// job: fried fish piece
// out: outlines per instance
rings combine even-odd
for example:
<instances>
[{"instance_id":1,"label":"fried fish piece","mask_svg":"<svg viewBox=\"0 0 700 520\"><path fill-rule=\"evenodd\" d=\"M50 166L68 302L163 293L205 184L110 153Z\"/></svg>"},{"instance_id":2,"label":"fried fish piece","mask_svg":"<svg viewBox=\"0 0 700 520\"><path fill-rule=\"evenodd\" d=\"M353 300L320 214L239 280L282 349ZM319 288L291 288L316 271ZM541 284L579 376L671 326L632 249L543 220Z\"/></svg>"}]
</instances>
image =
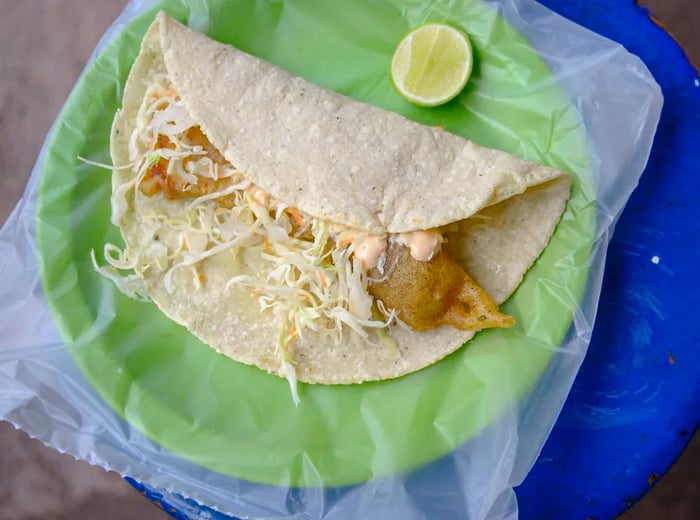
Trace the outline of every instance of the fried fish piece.
<instances>
[{"instance_id":1,"label":"fried fish piece","mask_svg":"<svg viewBox=\"0 0 700 520\"><path fill-rule=\"evenodd\" d=\"M148 168L139 186L140 191L149 197L163 191L167 199L174 200L199 197L217 191L224 189L232 184L232 180L228 178L214 179L197 175L197 183L190 183L175 173L168 175L169 159L162 157ZM231 166L212 145L198 126L193 126L187 130L184 139L190 146L201 146L204 153L187 157L182 160L183 168L190 161L203 157L207 157L220 166ZM175 149L174 143L165 135L159 135L156 144L156 150L165 149ZM230 196L222 196L218 202L225 207L233 207L233 201Z\"/></svg>"},{"instance_id":2,"label":"fried fish piece","mask_svg":"<svg viewBox=\"0 0 700 520\"><path fill-rule=\"evenodd\" d=\"M429 261L420 261L413 258L408 248L393 243L388 249L386 263L387 274L383 276L376 269L371 273L373 278L369 285L369 292L388 308L396 310L400 319L416 331L425 331L444 325L452 326L462 330L476 331L488 328L511 328L515 322L513 317L500 312L496 303L446 252L440 252Z\"/></svg>"}]
</instances>

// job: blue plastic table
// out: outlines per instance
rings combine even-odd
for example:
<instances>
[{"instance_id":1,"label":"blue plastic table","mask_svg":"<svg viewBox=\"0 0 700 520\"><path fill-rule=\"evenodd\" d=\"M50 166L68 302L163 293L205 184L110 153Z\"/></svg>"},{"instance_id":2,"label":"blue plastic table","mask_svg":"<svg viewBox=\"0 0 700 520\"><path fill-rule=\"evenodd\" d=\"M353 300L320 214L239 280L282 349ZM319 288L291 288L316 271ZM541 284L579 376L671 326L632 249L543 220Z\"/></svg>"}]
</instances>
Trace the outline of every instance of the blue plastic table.
<instances>
[{"instance_id":1,"label":"blue plastic table","mask_svg":"<svg viewBox=\"0 0 700 520\"><path fill-rule=\"evenodd\" d=\"M550 9L624 45L630 51L643 59L664 91L665 105L649 165L619 222L610 247L598 317L589 352L560 417L535 466L517 493L522 519L612 519L638 500L664 474L691 438L700 420L700 321L700 276L700 215L696 198L700 196L700 85L697 74L671 37L633 0L539 0ZM126 480L176 518L231 519L178 497L147 488L130 479Z\"/></svg>"}]
</instances>

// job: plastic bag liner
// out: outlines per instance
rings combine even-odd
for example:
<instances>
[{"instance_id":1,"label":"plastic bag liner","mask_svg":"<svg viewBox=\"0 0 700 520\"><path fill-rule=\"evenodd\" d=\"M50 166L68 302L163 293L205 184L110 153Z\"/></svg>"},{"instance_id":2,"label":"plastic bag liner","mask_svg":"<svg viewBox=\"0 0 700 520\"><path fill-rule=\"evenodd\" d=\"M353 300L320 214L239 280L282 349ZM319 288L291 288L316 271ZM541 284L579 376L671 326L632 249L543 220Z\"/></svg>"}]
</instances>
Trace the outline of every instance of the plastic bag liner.
<instances>
[{"instance_id":1,"label":"plastic bag liner","mask_svg":"<svg viewBox=\"0 0 700 520\"><path fill-rule=\"evenodd\" d=\"M0 415L51 447L157 487L186 496L221 511L244 518L439 518L498 519L518 517L513 487L523 481L553 425L587 349L598 302L607 246L615 223L646 164L662 103L661 91L641 61L617 44L575 25L530 0L480 1L227 1L132 1L103 37L47 139L23 197L0 233ZM284 381L218 355L162 315L152 304L130 301L91 268L90 251L94 248L100 261L104 242L121 242L118 230L109 224L110 172L79 160L109 162L109 128L145 30L160 8L196 29L284 67L323 86L518 155L574 173L572 197L552 241L505 307L519 322L514 330L481 332L471 343L434 366L394 381L337 387L301 385L302 404L294 410ZM456 101L437 109L417 108L403 101L392 89L388 69L394 47L409 29L430 21L449 22L468 33L475 50L474 76Z\"/></svg>"}]
</instances>

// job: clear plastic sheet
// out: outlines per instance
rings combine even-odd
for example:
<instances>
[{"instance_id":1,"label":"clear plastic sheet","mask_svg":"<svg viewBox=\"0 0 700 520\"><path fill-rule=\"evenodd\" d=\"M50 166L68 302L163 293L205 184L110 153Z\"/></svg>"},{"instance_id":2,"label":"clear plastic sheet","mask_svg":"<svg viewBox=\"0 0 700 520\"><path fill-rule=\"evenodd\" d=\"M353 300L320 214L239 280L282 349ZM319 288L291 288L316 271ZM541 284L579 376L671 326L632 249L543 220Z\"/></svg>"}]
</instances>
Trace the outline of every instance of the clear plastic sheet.
<instances>
[{"instance_id":1,"label":"clear plastic sheet","mask_svg":"<svg viewBox=\"0 0 700 520\"><path fill-rule=\"evenodd\" d=\"M418 518L516 519L518 510L512 488L522 481L535 460L559 412L585 354L592 331L605 263L605 252L615 224L646 163L662 104L661 91L643 64L617 44L585 30L529 0L481 1L527 40L552 72L547 81L531 83L524 77L522 90L534 94L554 83L560 86L576 118L574 131L583 133L587 155L586 169L596 202L580 207L592 211L591 243L584 262L575 268L585 271L585 286L579 295L573 290L564 305L573 305L573 322L559 347L537 337L527 347L552 351L545 368L523 395L506 381L498 382L513 401L466 441L433 462L388 474L382 471L355 485L291 487L252 482L190 462L194 457L163 448L112 409L96 391L70 353L90 346L89 337L100 335L105 324L117 319L109 299L100 300L95 323L76 339L56 325L56 314L65 310L50 307L42 280L37 237L37 210L40 203L40 177L52 173L44 166L62 151L49 148L56 126L70 124L59 119L44 145L24 195L0 234L0 416L53 448L129 476L148 485L181 494L224 512L244 518ZM389 3L413 26L432 19L452 21L468 14L474 1L427 2L395 0ZM160 6L159 1L133 0L103 37L85 69L89 71L109 46L136 18ZM216 1L184 0L167 4L197 30L208 31L219 12ZM546 150L518 148L518 139L527 139L527 130L509 131L507 119L503 133L515 142L510 151L557 162ZM114 97L119 99L126 72L119 64L134 58L133 53L113 64ZM89 204L73 208L71 218L90 219ZM306 10L307 23L321 27L328 11L313 18ZM263 3L246 2L248 16L254 16ZM371 47L376 28L367 22L367 45ZM136 392L124 387L120 391L133 400ZM368 99L377 84L366 84ZM80 105L68 103L65 110L78 110ZM472 107L475 117L490 117ZM44 254L43 264L53 261ZM111 119L113 111L102 116Z\"/></svg>"}]
</instances>

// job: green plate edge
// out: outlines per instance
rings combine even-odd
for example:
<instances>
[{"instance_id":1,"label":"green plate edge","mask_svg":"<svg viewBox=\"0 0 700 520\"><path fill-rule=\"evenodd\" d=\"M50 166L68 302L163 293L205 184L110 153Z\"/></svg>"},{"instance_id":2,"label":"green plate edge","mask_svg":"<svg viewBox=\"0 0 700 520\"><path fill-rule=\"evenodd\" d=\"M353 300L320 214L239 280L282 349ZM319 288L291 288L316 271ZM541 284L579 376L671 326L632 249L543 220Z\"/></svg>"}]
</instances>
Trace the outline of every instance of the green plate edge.
<instances>
[{"instance_id":1,"label":"green plate edge","mask_svg":"<svg viewBox=\"0 0 700 520\"><path fill-rule=\"evenodd\" d=\"M196 464L249 481L284 486L342 486L409 471L442 456L474 437L534 386L564 338L586 286L595 226L595 200L583 125L548 69L527 41L486 5L474 0L462 2L313 3L309 0L293 2L200 2L162 2L169 14L183 21L207 8L213 21L208 34L268 60L324 86L402 114L425 124L438 125L485 145L495 147L573 172L574 182L569 206L549 245L504 308L519 321L514 330L482 332L464 348L431 367L395 380L351 386L301 385L302 405L293 408L285 381L221 357L151 306L126 299L91 269L88 252L107 241L122 243L118 231L109 224L109 174L77 161L77 155L108 163L109 125L121 98L121 90L142 38L157 8L138 17L107 45L75 87L57 121L41 171L37 215L37 247L46 298L60 332L79 368L108 405L152 440ZM468 32L475 50L475 70L465 91L444 107L429 109L410 106L393 91L388 72L392 48L410 28L429 21L446 21ZM337 67L339 56L351 57Z\"/></svg>"}]
</instances>

